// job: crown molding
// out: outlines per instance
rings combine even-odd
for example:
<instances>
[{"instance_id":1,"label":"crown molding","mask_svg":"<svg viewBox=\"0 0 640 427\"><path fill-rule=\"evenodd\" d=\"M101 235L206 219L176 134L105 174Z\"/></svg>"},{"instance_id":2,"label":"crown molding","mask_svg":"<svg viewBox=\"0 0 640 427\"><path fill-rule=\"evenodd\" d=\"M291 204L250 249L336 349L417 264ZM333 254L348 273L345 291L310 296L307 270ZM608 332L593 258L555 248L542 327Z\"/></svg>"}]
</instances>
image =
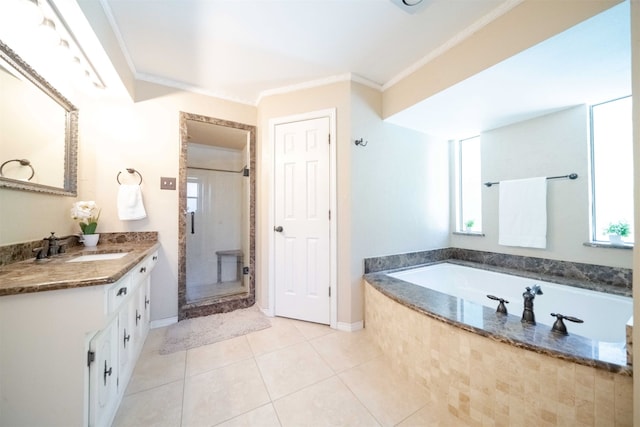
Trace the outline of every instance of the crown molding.
<instances>
[{"instance_id":1,"label":"crown molding","mask_svg":"<svg viewBox=\"0 0 640 427\"><path fill-rule=\"evenodd\" d=\"M285 86L278 88L265 90L261 92L256 103L256 105L260 103L263 98L271 96L294 92L296 91L318 87L341 82L350 81L365 85L379 91L382 91L382 86L379 84L353 73L346 73L327 77L308 81L292 85Z\"/></svg>"},{"instance_id":2,"label":"crown molding","mask_svg":"<svg viewBox=\"0 0 640 427\"><path fill-rule=\"evenodd\" d=\"M253 106L258 105L253 101L242 98L220 91L214 91L202 88L202 87L188 84L183 82L165 78L150 74L142 73L135 73L135 79L141 81L158 84L164 86L173 88L192 93L194 93L217 98L224 100L238 103Z\"/></svg>"}]
</instances>

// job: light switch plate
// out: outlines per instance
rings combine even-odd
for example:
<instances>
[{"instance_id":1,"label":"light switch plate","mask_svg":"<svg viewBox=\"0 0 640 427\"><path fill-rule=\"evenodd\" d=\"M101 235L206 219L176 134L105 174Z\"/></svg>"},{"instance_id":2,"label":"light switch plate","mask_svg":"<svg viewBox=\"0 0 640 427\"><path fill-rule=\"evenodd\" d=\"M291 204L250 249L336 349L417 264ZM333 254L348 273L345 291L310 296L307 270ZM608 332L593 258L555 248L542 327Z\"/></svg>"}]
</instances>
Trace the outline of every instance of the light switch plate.
<instances>
[{"instance_id":1,"label":"light switch plate","mask_svg":"<svg viewBox=\"0 0 640 427\"><path fill-rule=\"evenodd\" d=\"M176 188L176 178L174 177L161 177L161 181L160 188L166 190L175 190Z\"/></svg>"}]
</instances>

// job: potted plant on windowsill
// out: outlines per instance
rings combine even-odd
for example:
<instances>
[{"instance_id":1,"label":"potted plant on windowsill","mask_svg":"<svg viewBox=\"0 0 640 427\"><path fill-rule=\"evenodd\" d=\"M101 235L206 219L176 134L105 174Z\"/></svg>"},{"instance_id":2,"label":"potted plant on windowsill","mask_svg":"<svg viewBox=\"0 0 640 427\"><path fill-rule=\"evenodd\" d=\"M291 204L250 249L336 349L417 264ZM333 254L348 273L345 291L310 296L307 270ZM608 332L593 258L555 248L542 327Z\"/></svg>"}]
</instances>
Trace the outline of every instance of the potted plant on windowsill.
<instances>
[{"instance_id":1,"label":"potted plant on windowsill","mask_svg":"<svg viewBox=\"0 0 640 427\"><path fill-rule=\"evenodd\" d=\"M630 227L627 221L621 220L616 223L610 223L605 229L603 234L608 234L610 242L613 244L622 244L622 238L629 236L630 231Z\"/></svg>"},{"instance_id":2,"label":"potted plant on windowsill","mask_svg":"<svg viewBox=\"0 0 640 427\"><path fill-rule=\"evenodd\" d=\"M467 232L471 232L475 222L473 219L469 219L471 220L468 220L464 223L465 227L465 231Z\"/></svg>"}]
</instances>

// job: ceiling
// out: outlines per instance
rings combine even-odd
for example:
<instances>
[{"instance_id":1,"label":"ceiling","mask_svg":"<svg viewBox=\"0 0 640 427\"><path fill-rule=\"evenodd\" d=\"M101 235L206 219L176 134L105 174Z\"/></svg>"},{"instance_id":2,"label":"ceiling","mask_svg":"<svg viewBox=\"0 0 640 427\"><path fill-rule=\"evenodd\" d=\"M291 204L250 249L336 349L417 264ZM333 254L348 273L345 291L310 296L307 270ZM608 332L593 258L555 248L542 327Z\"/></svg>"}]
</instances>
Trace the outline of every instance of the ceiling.
<instances>
[{"instance_id":1,"label":"ceiling","mask_svg":"<svg viewBox=\"0 0 640 427\"><path fill-rule=\"evenodd\" d=\"M517 4L521 0L426 0L416 13L408 13L397 5L397 0L100 0L134 75L139 79L255 105L262 96L314 81L327 81L346 75L383 90L404 76L416 65L459 40ZM619 96L631 93L628 1L564 33L391 117L389 122L434 134L455 137L471 136L479 132L592 100L604 99L614 92Z\"/></svg>"},{"instance_id":2,"label":"ceiling","mask_svg":"<svg viewBox=\"0 0 640 427\"><path fill-rule=\"evenodd\" d=\"M390 0L100 0L132 69L137 78L154 81L255 105L261 95L268 91L351 73L375 85L383 86L430 53L475 25L489 15L521 0L425 0L416 13L408 13Z\"/></svg>"},{"instance_id":3,"label":"ceiling","mask_svg":"<svg viewBox=\"0 0 640 427\"><path fill-rule=\"evenodd\" d=\"M204 122L192 120L187 120L187 133L189 142L203 145L207 145L240 151L244 149L248 142L248 131L241 129Z\"/></svg>"}]
</instances>

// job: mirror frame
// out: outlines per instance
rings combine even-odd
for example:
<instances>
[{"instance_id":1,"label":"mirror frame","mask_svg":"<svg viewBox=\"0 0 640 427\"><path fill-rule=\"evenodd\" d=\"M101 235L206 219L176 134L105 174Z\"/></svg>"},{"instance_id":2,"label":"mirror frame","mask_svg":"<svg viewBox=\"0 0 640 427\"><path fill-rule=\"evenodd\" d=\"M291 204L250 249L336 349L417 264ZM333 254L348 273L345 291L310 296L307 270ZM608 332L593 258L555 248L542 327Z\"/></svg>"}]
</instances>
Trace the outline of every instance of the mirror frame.
<instances>
[{"instance_id":1,"label":"mirror frame","mask_svg":"<svg viewBox=\"0 0 640 427\"><path fill-rule=\"evenodd\" d=\"M180 140L179 178L178 237L178 321L190 318L231 311L237 309L250 307L255 304L255 294L256 212L256 126L195 114L179 112ZM190 120L243 130L249 132L249 188L250 192L249 211L249 290L245 293L212 298L201 302L189 303L186 298L186 231L187 221L186 217L187 197L187 156L188 138L187 123Z\"/></svg>"},{"instance_id":2,"label":"mirror frame","mask_svg":"<svg viewBox=\"0 0 640 427\"><path fill-rule=\"evenodd\" d=\"M77 193L77 160L78 138L78 109L9 47L0 40L0 58L11 66L37 88L63 108L65 112L64 182L62 187L52 186L13 179L0 176L0 187L42 193L76 197Z\"/></svg>"}]
</instances>

